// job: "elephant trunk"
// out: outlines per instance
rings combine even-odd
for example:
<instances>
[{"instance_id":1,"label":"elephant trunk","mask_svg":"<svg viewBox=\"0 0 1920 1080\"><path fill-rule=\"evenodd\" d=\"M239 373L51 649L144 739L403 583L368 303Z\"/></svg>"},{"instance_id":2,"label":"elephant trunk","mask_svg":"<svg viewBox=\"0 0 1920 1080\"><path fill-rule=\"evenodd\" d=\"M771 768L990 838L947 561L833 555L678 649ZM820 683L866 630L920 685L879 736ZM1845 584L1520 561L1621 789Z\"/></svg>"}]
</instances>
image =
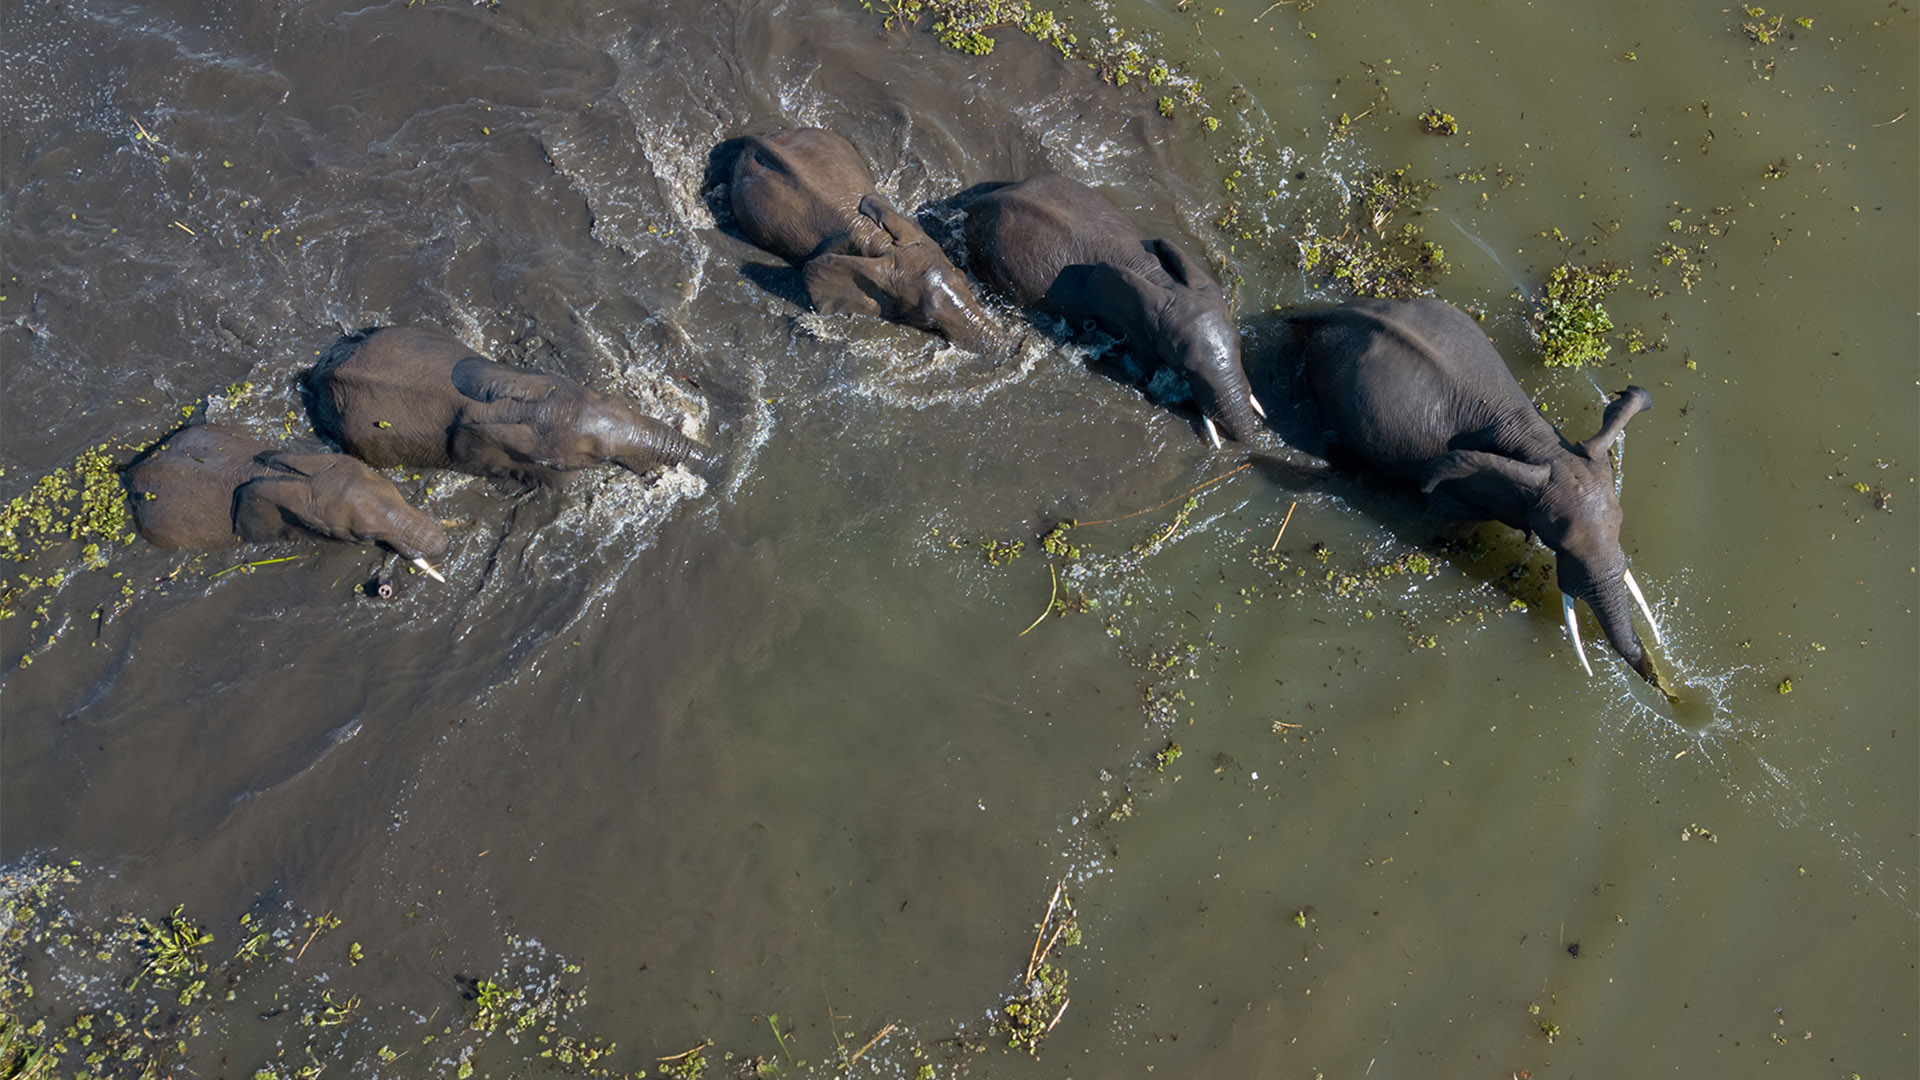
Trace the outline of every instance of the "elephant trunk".
<instances>
[{"instance_id":1,"label":"elephant trunk","mask_svg":"<svg viewBox=\"0 0 1920 1080\"><path fill-rule=\"evenodd\" d=\"M1196 404L1206 419L1218 421L1236 441L1246 442L1254 440L1263 425L1260 418L1264 414L1253 395L1251 387L1241 363L1238 331L1223 308L1217 312L1208 312L1195 318L1190 337L1177 341L1173 361L1187 373Z\"/></svg>"},{"instance_id":2,"label":"elephant trunk","mask_svg":"<svg viewBox=\"0 0 1920 1080\"><path fill-rule=\"evenodd\" d=\"M391 530L378 538L382 544L410 561L443 557L449 549L450 541L445 529L438 520L425 513L413 512L403 520L394 522Z\"/></svg>"},{"instance_id":3,"label":"elephant trunk","mask_svg":"<svg viewBox=\"0 0 1920 1080\"><path fill-rule=\"evenodd\" d=\"M1658 678L1650 656L1638 637L1632 623L1633 601L1625 581L1626 570L1604 574L1585 582L1569 580L1569 576L1563 568L1561 576L1563 590L1585 601L1593 611L1611 646L1649 685L1659 688Z\"/></svg>"},{"instance_id":4,"label":"elephant trunk","mask_svg":"<svg viewBox=\"0 0 1920 1080\"><path fill-rule=\"evenodd\" d=\"M668 467L682 463L703 476L710 477L718 472L722 463L721 457L712 449L687 437L669 425L649 417L636 415L626 436L619 441L610 457L617 463L638 475L659 467Z\"/></svg>"},{"instance_id":5,"label":"elephant trunk","mask_svg":"<svg viewBox=\"0 0 1920 1080\"><path fill-rule=\"evenodd\" d=\"M986 353L998 329L996 322L975 302L966 301L947 318L942 320L936 329L956 347L978 354Z\"/></svg>"}]
</instances>

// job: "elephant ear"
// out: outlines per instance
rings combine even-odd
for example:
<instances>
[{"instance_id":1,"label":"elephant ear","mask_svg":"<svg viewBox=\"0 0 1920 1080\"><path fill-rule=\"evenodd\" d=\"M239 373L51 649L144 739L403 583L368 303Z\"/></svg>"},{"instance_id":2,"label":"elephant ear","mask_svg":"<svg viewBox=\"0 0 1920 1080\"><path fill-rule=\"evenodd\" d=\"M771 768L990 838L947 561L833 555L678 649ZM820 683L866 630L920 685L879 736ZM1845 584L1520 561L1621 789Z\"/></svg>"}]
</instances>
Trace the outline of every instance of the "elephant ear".
<instances>
[{"instance_id":1,"label":"elephant ear","mask_svg":"<svg viewBox=\"0 0 1920 1080\"><path fill-rule=\"evenodd\" d=\"M1153 315L1165 310L1174 298L1171 290L1150 280L1145 276L1117 263L1101 262L1092 265L1088 270L1086 279L1092 295L1102 297L1108 316L1102 321L1117 325L1144 329L1153 326ZM1124 309L1137 305L1132 311Z\"/></svg>"},{"instance_id":2,"label":"elephant ear","mask_svg":"<svg viewBox=\"0 0 1920 1080\"><path fill-rule=\"evenodd\" d=\"M814 307L823 314L860 314L883 317L890 294L885 280L892 268L891 259L844 255L824 255L808 261L803 268L802 277Z\"/></svg>"},{"instance_id":3,"label":"elephant ear","mask_svg":"<svg viewBox=\"0 0 1920 1080\"><path fill-rule=\"evenodd\" d=\"M883 197L876 193L869 193L863 197L859 205L859 213L877 224L893 244L906 245L925 238L925 233L913 220L900 213ZM882 253L884 246L879 250L862 253L877 255Z\"/></svg>"},{"instance_id":4,"label":"elephant ear","mask_svg":"<svg viewBox=\"0 0 1920 1080\"><path fill-rule=\"evenodd\" d=\"M1449 516L1498 520L1514 528L1527 529L1527 509L1551 476L1551 468L1481 451L1456 450L1428 461L1418 479L1421 490L1427 494L1434 509Z\"/></svg>"},{"instance_id":5,"label":"elephant ear","mask_svg":"<svg viewBox=\"0 0 1920 1080\"><path fill-rule=\"evenodd\" d=\"M296 453L277 452L262 455L255 460L275 472L308 479L320 476L339 463L342 455L327 453L300 454Z\"/></svg>"},{"instance_id":6,"label":"elephant ear","mask_svg":"<svg viewBox=\"0 0 1920 1080\"><path fill-rule=\"evenodd\" d=\"M451 433L449 447L454 461L493 461L503 457L515 462L538 463L540 442L537 434L530 425L517 423L472 423L457 425Z\"/></svg>"},{"instance_id":7,"label":"elephant ear","mask_svg":"<svg viewBox=\"0 0 1920 1080\"><path fill-rule=\"evenodd\" d=\"M537 373L520 370L477 356L468 356L457 362L453 368L452 381L456 389L466 398L485 403L507 400L523 402L539 402L554 392L554 382L550 377Z\"/></svg>"},{"instance_id":8,"label":"elephant ear","mask_svg":"<svg viewBox=\"0 0 1920 1080\"><path fill-rule=\"evenodd\" d=\"M301 528L325 536L332 535L323 527L317 527L312 523L310 486L304 476L291 469L284 474L261 477L240 486L234 493L233 514L234 533L247 542L268 542L290 538Z\"/></svg>"},{"instance_id":9,"label":"elephant ear","mask_svg":"<svg viewBox=\"0 0 1920 1080\"><path fill-rule=\"evenodd\" d=\"M1162 267L1176 282L1185 287L1195 289L1218 287L1206 269L1174 244L1163 239L1155 239L1146 242L1145 246L1157 259Z\"/></svg>"}]
</instances>

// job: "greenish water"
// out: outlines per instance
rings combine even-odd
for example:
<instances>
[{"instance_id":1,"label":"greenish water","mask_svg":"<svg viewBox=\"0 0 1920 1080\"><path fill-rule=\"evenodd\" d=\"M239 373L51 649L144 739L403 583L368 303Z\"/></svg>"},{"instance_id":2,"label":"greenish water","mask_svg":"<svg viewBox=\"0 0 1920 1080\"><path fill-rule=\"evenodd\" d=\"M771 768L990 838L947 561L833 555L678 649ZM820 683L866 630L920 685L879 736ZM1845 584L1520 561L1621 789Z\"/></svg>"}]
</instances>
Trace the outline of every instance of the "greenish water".
<instances>
[{"instance_id":1,"label":"greenish water","mask_svg":"<svg viewBox=\"0 0 1920 1080\"><path fill-rule=\"evenodd\" d=\"M694 416L731 464L712 488L598 475L563 493L518 497L456 482L426 498L459 528L444 591L411 582L390 606L351 597L375 557L346 549L240 575L135 545L55 592L47 614L0 623L4 656L33 658L0 677L0 855L81 864L61 903L80 922L187 909L229 958L247 911L284 932L168 1067L207 1076L293 1075L306 1058L365 1075L515 1074L535 1052L467 1029L477 978L585 988L568 1030L618 1041L625 1071L712 1039L713 1076L754 1055L803 1075L864 1047L857 1075L1118 1076L1911 1075L1916 1057L1916 493L1915 22L1898 7L1788 13L1781 41L1750 42L1739 10L1508 3L1062 7L1086 28L1105 10L1201 78L1218 132L1003 32L991 56L969 59L847 4L400 6L7 11L4 495L92 444L157 436L201 395L253 381L233 420L283 434L297 372L345 326L429 318L481 345ZM1101 186L1140 221L1230 266L1253 378L1278 394L1274 311L1346 295L1297 265L1297 236L1338 232L1367 171L1405 167L1438 187L1396 219L1446 248L1438 295L1477 308L1525 389L1577 438L1629 381L1655 396L1622 445L1623 538L1658 615L1678 704L1660 702L1603 649L1582 673L1536 580L1551 559L1499 527L1449 531L1404 494L1342 483L1300 491L1253 467L1184 498L1246 457L1207 449L1189 420L1036 336L1000 366L938 351L915 331L808 316L705 211L699 179L716 141L784 123L845 130L902 205L1048 167ZM1562 260L1630 269L1607 312L1660 348L1569 373L1541 367L1525 300ZM1069 1000L1039 1055L955 1052L954 1032L985 1041L1062 879L1083 939L1059 953ZM135 953L102 964L42 943L23 960L54 1020L118 997ZM1034 539L1064 516L1083 556L1049 565ZM349 1024L301 1024L327 992L362 998ZM1098 606L1027 628L1061 586ZM979 538L1028 542L1004 568L980 557ZM1457 136L1421 132L1428 107L1458 118ZM1432 572L1367 577L1414 552Z\"/></svg>"}]
</instances>

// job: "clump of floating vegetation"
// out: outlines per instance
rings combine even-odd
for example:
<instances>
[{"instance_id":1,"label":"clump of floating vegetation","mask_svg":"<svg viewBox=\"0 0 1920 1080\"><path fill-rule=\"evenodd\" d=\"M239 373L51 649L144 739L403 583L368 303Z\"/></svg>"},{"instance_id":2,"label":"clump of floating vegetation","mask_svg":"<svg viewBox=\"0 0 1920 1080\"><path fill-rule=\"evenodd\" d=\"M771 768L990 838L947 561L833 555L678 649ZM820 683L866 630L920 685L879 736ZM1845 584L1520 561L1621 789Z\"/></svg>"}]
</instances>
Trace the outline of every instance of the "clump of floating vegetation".
<instances>
[{"instance_id":1,"label":"clump of floating vegetation","mask_svg":"<svg viewBox=\"0 0 1920 1080\"><path fill-rule=\"evenodd\" d=\"M1783 13L1770 16L1765 8L1748 5L1738 9L1746 18L1740 25L1741 32L1755 45L1772 45L1792 34L1786 27L1790 17ZM1791 18L1792 25L1800 29L1811 29L1814 23L1812 18Z\"/></svg>"},{"instance_id":2,"label":"clump of floating vegetation","mask_svg":"<svg viewBox=\"0 0 1920 1080\"><path fill-rule=\"evenodd\" d=\"M1060 1022L1071 1000L1067 996L1068 974L1052 960L1057 952L1081 943L1081 937L1071 899L1065 893L1063 879L1056 887L1037 930L1029 960L1016 989L1003 1004L995 1021L995 1030L1005 1038L1008 1049L1023 1050L1036 1057L1047 1034Z\"/></svg>"},{"instance_id":3,"label":"clump of floating vegetation","mask_svg":"<svg viewBox=\"0 0 1920 1080\"><path fill-rule=\"evenodd\" d=\"M70 465L55 468L0 507L0 558L17 565L0 578L0 619L12 618L26 609L31 612L36 630L49 613L48 599L33 600L35 594L54 591L80 571L104 568L113 547L134 542L129 505L110 442L84 449ZM123 600L134 595L131 585L121 583Z\"/></svg>"},{"instance_id":4,"label":"clump of floating vegetation","mask_svg":"<svg viewBox=\"0 0 1920 1080\"><path fill-rule=\"evenodd\" d=\"M1104 25L1083 35L1070 30L1070 18L1023 0L861 0L864 9L883 15L886 29L908 29L928 18L929 29L944 45L976 57L992 53L996 43L991 31L1012 28L1058 51L1063 57L1085 63L1104 81L1120 87L1131 85L1156 91L1158 111L1170 118L1180 105L1195 109L1207 131L1218 130L1219 120L1210 113L1200 81L1151 54L1151 38L1122 29L1103 8L1097 11Z\"/></svg>"},{"instance_id":5,"label":"clump of floating vegetation","mask_svg":"<svg viewBox=\"0 0 1920 1080\"><path fill-rule=\"evenodd\" d=\"M1611 349L1604 338L1615 326L1601 302L1627 278L1625 270L1582 266L1564 261L1549 273L1534 323L1542 345L1545 363L1549 366L1578 367L1603 360Z\"/></svg>"},{"instance_id":6,"label":"clump of floating vegetation","mask_svg":"<svg viewBox=\"0 0 1920 1080\"><path fill-rule=\"evenodd\" d=\"M179 907L153 918L130 915L94 918L67 909L64 894L81 882L77 864L36 863L0 869L0 1079L13 1080L153 1080L193 1072L196 1062L219 1063L224 1074L267 1080L312 1080L327 1071L362 1069L368 1056L415 1074L466 1080L477 1075L526 1075L535 1068L602 1080L633 1076L699 1077L707 1069L706 1043L686 1054L647 1060L645 1069L614 1069L615 1043L569 1030L569 1017L586 1002L576 980L582 970L525 941L510 941L515 953L500 974L447 985L449 1007L417 1011L369 1005L350 970L368 958L358 942L343 945L326 936L343 925L332 914L304 915L289 905L258 904L240 916L233 934L211 929ZM274 1055L266 1061L225 1061L236 1024L270 1024L277 1032ZM463 1018L453 998L456 990L468 1005Z\"/></svg>"},{"instance_id":7,"label":"clump of floating vegetation","mask_svg":"<svg viewBox=\"0 0 1920 1080\"><path fill-rule=\"evenodd\" d=\"M1457 134L1459 130L1459 124L1452 115L1436 108L1429 108L1418 117L1422 130L1430 134L1449 136Z\"/></svg>"},{"instance_id":8,"label":"clump of floating vegetation","mask_svg":"<svg viewBox=\"0 0 1920 1080\"><path fill-rule=\"evenodd\" d=\"M1443 247L1425 239L1422 226L1398 218L1413 211L1438 185L1413 176L1409 166L1394 170L1370 170L1357 183L1358 198L1349 201L1355 212L1336 234L1323 233L1312 222L1296 241L1301 269L1342 285L1359 297L1403 298L1432 294L1434 280L1450 270Z\"/></svg>"}]
</instances>

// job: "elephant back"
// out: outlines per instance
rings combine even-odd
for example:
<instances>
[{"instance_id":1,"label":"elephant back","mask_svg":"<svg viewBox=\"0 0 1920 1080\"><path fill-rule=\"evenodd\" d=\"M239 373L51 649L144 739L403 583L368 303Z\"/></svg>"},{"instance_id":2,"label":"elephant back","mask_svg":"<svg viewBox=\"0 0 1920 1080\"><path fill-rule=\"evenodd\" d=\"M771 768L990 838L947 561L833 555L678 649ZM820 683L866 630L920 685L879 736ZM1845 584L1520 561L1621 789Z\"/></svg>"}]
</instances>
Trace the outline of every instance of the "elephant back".
<instances>
[{"instance_id":1,"label":"elephant back","mask_svg":"<svg viewBox=\"0 0 1920 1080\"><path fill-rule=\"evenodd\" d=\"M452 381L456 364L476 353L448 332L432 325L367 329L346 335L329 348L307 377L314 428L341 448L373 466L447 467L452 464L448 452L448 431L457 422L464 399Z\"/></svg>"},{"instance_id":2,"label":"elephant back","mask_svg":"<svg viewBox=\"0 0 1920 1080\"><path fill-rule=\"evenodd\" d=\"M736 226L748 241L798 266L819 254L862 247L848 240L852 230L877 228L858 212L861 199L875 190L874 180L852 143L837 133L820 129L783 130L745 139L734 164L730 196Z\"/></svg>"},{"instance_id":3,"label":"elephant back","mask_svg":"<svg viewBox=\"0 0 1920 1080\"><path fill-rule=\"evenodd\" d=\"M1469 449L1510 454L1538 443L1557 444L1557 434L1536 412L1488 338L1471 316L1444 301L1367 300L1293 317L1294 342L1326 428L1343 449L1390 473L1414 477L1425 462L1452 450Z\"/></svg>"},{"instance_id":4,"label":"elephant back","mask_svg":"<svg viewBox=\"0 0 1920 1080\"><path fill-rule=\"evenodd\" d=\"M971 265L975 275L1020 305L1049 308L1048 295L1063 271L1072 266L1108 265L1127 268L1166 288L1175 283L1145 247L1142 233L1105 198L1079 181L1047 172L1013 183L994 186L960 205L966 214L965 233ZM1064 317L1074 317L1077 312L1055 311Z\"/></svg>"},{"instance_id":5,"label":"elephant back","mask_svg":"<svg viewBox=\"0 0 1920 1080\"><path fill-rule=\"evenodd\" d=\"M136 529L148 542L162 548L204 548L238 542L233 523L234 490L267 470L258 459L273 448L237 430L216 425L197 425L174 432L125 471Z\"/></svg>"}]
</instances>

